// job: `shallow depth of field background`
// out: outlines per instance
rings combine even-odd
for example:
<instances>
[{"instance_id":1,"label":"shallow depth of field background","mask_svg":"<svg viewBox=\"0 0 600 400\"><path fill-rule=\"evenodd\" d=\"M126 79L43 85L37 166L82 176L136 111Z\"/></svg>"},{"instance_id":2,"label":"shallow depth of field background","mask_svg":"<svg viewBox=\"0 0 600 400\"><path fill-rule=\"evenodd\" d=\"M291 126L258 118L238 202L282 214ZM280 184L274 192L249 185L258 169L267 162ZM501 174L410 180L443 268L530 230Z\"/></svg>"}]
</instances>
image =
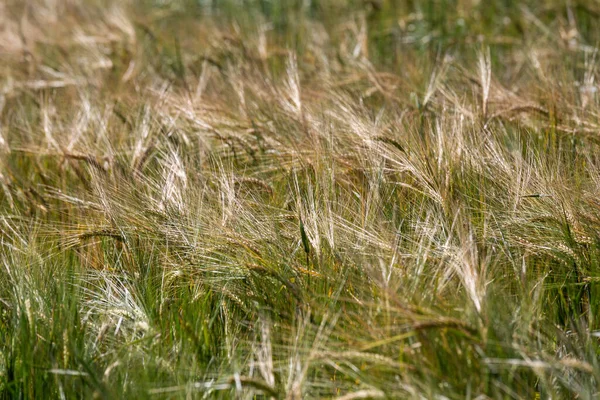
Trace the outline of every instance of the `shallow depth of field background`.
<instances>
[{"instance_id":1,"label":"shallow depth of field background","mask_svg":"<svg viewBox=\"0 0 600 400\"><path fill-rule=\"evenodd\" d=\"M346 399L598 399L600 392L600 106L598 95L600 6L595 0L352 0L128 0L6 0L0 3L0 398L133 398Z\"/></svg>"}]
</instances>

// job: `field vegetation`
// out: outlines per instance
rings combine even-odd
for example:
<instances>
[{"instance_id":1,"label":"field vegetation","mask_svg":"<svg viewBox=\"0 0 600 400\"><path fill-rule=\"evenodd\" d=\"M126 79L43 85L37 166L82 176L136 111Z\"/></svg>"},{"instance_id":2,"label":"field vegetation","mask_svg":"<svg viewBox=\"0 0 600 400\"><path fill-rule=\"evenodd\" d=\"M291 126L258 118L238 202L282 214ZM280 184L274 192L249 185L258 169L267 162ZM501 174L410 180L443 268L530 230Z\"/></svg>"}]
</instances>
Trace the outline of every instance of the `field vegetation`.
<instances>
[{"instance_id":1,"label":"field vegetation","mask_svg":"<svg viewBox=\"0 0 600 400\"><path fill-rule=\"evenodd\" d=\"M598 96L600 7L595 0L366 0L129 0L5 0L0 3L0 398L165 398L510 399L600 398L600 105Z\"/></svg>"}]
</instances>

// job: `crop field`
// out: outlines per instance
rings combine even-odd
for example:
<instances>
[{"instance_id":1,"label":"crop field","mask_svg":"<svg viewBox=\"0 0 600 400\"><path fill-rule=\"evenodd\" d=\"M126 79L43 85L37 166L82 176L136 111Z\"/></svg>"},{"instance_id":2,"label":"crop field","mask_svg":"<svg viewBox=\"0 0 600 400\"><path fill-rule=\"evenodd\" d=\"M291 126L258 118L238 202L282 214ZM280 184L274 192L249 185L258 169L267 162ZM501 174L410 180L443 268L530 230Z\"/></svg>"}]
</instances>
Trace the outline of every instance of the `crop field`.
<instances>
[{"instance_id":1,"label":"crop field","mask_svg":"<svg viewBox=\"0 0 600 400\"><path fill-rule=\"evenodd\" d=\"M0 0L0 398L29 399L229 399L600 399L600 106L599 89L600 3L594 0Z\"/></svg>"}]
</instances>

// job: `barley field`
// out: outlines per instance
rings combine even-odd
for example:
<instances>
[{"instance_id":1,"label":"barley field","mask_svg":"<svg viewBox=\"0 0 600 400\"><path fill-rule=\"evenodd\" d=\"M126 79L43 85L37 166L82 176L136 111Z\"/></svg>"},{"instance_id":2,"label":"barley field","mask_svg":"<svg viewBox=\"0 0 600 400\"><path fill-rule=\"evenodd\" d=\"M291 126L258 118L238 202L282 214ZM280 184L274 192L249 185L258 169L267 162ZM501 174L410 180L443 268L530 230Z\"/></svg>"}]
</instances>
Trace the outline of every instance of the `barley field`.
<instances>
[{"instance_id":1,"label":"barley field","mask_svg":"<svg viewBox=\"0 0 600 400\"><path fill-rule=\"evenodd\" d=\"M3 0L0 4L0 399L172 399L205 398L266 399L600 399L600 109L599 88L600 4L594 0Z\"/></svg>"}]
</instances>

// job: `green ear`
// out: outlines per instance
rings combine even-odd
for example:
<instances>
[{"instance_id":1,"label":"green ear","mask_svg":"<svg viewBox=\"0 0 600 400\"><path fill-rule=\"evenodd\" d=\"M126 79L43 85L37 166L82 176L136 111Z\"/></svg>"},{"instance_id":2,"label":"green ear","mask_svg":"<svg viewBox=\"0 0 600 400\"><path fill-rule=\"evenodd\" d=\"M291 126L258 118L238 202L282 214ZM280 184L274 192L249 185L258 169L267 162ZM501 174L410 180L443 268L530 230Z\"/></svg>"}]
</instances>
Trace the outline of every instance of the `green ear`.
<instances>
[{"instance_id":1,"label":"green ear","mask_svg":"<svg viewBox=\"0 0 600 400\"><path fill-rule=\"evenodd\" d=\"M301 219L300 222L300 227L301 237L305 252L308 254L310 253L310 244L304 228L304 225Z\"/></svg>"}]
</instances>

